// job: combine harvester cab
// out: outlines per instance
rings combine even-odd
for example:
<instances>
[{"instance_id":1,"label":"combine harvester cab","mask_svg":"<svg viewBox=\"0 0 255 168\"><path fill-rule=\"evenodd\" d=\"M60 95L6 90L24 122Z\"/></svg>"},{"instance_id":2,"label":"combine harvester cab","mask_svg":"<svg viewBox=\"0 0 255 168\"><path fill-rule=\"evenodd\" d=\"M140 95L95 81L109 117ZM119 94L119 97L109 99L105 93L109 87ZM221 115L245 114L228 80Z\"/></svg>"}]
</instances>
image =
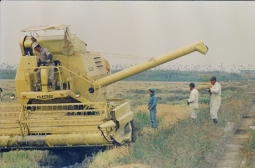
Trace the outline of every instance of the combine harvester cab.
<instances>
[{"instance_id":1,"label":"combine harvester cab","mask_svg":"<svg viewBox=\"0 0 255 168\"><path fill-rule=\"evenodd\" d=\"M122 100L110 99L112 94L108 87L110 84L177 58L196 51L206 54L208 48L200 41L194 43L143 63L129 68L114 74L110 74L110 66L106 59L100 56L100 53L86 51L86 43L81 40L75 35L70 33L69 29L70 25L55 25L51 26L46 26L32 27L22 30L22 32L30 32L30 36L23 37L20 41L21 56L15 80L17 95L19 106L0 106L1 111L0 122L0 148L33 148L37 149L42 148L77 147L107 146L114 143L123 144L132 141L132 127L133 113L130 108L130 103ZM64 35L42 36L36 36L37 42L43 47L48 49L53 55L53 61L56 66L43 66L37 67L38 57L36 52L31 47L31 38L40 31L47 31L50 30L64 30ZM48 76L50 68L54 68L54 78L52 87L48 87ZM40 84L36 84L36 74L35 69L40 69L40 76L41 80Z\"/></svg>"}]
</instances>

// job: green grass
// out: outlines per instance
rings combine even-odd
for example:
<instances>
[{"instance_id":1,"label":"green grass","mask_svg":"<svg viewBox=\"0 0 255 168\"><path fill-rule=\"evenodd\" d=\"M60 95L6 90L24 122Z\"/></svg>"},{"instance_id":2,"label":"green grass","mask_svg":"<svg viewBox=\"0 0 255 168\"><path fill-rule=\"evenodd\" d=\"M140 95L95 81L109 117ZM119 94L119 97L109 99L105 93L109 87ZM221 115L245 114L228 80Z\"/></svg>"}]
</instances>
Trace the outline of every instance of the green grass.
<instances>
[{"instance_id":1,"label":"green grass","mask_svg":"<svg viewBox=\"0 0 255 168\"><path fill-rule=\"evenodd\" d=\"M40 167L49 168L61 168L65 166L72 165L77 162L79 162L84 158L86 151L81 149L69 150L65 149L67 150L17 150L8 152L4 152L0 153L0 167L3 168L42 168Z\"/></svg>"},{"instance_id":2,"label":"green grass","mask_svg":"<svg viewBox=\"0 0 255 168\"><path fill-rule=\"evenodd\" d=\"M141 112L137 112L139 113L135 113L134 119L134 123L135 129L140 130L144 127L150 126L150 117L148 111L147 113Z\"/></svg>"},{"instance_id":3,"label":"green grass","mask_svg":"<svg viewBox=\"0 0 255 168\"><path fill-rule=\"evenodd\" d=\"M244 157L246 160L245 166L248 168L253 168L255 164L255 130L249 130L248 135L249 133L249 141L245 144L244 145L242 148L242 153ZM255 120L253 123L253 127L255 124Z\"/></svg>"},{"instance_id":4,"label":"green grass","mask_svg":"<svg viewBox=\"0 0 255 168\"><path fill-rule=\"evenodd\" d=\"M41 160L48 156L48 151L39 151L35 150L29 151L20 150L19 152L18 150L16 151L4 152L0 153L0 164L2 168L35 168L40 167L39 162Z\"/></svg>"},{"instance_id":5,"label":"green grass","mask_svg":"<svg viewBox=\"0 0 255 168\"><path fill-rule=\"evenodd\" d=\"M151 167L205 167L209 166L204 161L209 152L213 152L215 146L223 134L223 130L227 122L234 122L238 120L242 112L247 111L247 104L251 99L251 95L244 94L245 91L251 91L255 88L252 84L240 83L240 88L223 86L222 105L219 114L219 122L217 126L213 125L209 115L209 102L210 98L207 92L203 91L200 91L200 104L198 116L198 121L194 122L190 119L179 120L173 127L164 127L159 130L158 133L141 133L144 127L150 127L150 118L148 112L143 112L135 111L134 123L136 134L136 143L126 146L109 150L98 154L95 159L103 163L99 166L93 163L92 167L110 167L116 165L121 165L137 163L148 165ZM49 159L51 155L50 153L41 151L24 151L13 151L0 154L0 164L7 168L18 167L36 167L40 164L42 160ZM166 104L177 104L186 105L186 99L188 98L189 92L186 84L179 84L173 87L171 83L164 83L157 87L156 89L158 97L162 97L162 99L158 102ZM127 91L121 92L122 98L129 99L133 108L141 104L147 104L148 96L146 90L147 85L145 81L143 84L138 83L139 86L132 86L133 90L124 87ZM177 101L174 99L169 100L167 99L175 96L181 98ZM158 118L160 125L163 125L163 120ZM149 82L150 86L158 83ZM132 83L126 82L128 86ZM247 85L249 89L242 86ZM251 165L255 164L251 161ZM112 151L116 154L114 155L111 151Z\"/></svg>"},{"instance_id":6,"label":"green grass","mask_svg":"<svg viewBox=\"0 0 255 168\"><path fill-rule=\"evenodd\" d=\"M253 130L249 132L250 139L247 146L247 154L248 160L246 164L247 167L250 168L254 167L255 163L255 131Z\"/></svg>"},{"instance_id":7,"label":"green grass","mask_svg":"<svg viewBox=\"0 0 255 168\"><path fill-rule=\"evenodd\" d=\"M149 165L154 168L185 167L207 167L209 166L205 159L210 153L213 153L216 146L224 134L224 129L228 121L229 122L235 122L239 120L244 111L248 110L247 102L251 99L251 95L242 94L245 91L240 89L234 92L229 92L222 100L222 104L218 114L219 120L217 127L213 124L209 114L209 104L200 104L197 121L194 121L189 118L188 119L180 120L172 127L163 128L154 133L141 134L137 133L136 142L128 147L128 151L122 157L116 158L113 160L105 161L107 165L111 165L140 164ZM137 132L141 131L143 127L147 127L150 125L149 117L149 113L141 112L135 112L134 123L136 126L135 128ZM91 167L101 167L105 165L98 164L97 160ZM104 151L104 156L107 156L108 151ZM95 159L101 159L99 154ZM121 154L116 154L116 156L121 156Z\"/></svg>"}]
</instances>

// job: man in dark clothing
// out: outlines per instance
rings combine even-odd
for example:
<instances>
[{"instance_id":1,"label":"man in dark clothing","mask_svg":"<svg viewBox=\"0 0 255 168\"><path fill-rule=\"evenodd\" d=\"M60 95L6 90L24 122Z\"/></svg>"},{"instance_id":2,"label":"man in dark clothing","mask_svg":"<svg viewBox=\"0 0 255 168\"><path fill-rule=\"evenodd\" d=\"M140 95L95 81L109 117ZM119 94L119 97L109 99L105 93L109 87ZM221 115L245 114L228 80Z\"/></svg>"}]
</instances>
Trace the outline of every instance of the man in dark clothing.
<instances>
[{"instance_id":1,"label":"man in dark clothing","mask_svg":"<svg viewBox=\"0 0 255 168\"><path fill-rule=\"evenodd\" d=\"M52 54L48 49L43 47L38 44L35 38L32 38L32 49L33 49L37 52L39 59L38 63L37 64L38 68L40 66L56 66L55 65L52 59L53 59L53 55ZM53 68L49 68L48 85L51 86L54 78L54 67ZM41 81L40 74L40 69L37 69L35 70L36 74L36 82L38 85Z\"/></svg>"}]
</instances>

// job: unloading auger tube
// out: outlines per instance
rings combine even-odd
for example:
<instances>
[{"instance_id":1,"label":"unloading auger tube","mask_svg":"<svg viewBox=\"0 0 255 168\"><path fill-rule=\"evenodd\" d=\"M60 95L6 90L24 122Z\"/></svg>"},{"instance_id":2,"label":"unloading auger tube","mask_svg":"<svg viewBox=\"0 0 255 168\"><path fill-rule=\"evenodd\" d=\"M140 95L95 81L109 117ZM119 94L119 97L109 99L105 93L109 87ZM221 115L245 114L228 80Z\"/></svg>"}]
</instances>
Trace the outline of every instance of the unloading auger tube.
<instances>
[{"instance_id":1,"label":"unloading auger tube","mask_svg":"<svg viewBox=\"0 0 255 168\"><path fill-rule=\"evenodd\" d=\"M96 81L95 80L95 84L96 88L89 88L89 92L92 93L94 92L94 89L98 89L99 87L103 87L110 84L121 80L127 78L131 76L142 72L154 67L158 66L162 64L173 60L183 56L191 53L197 51L203 54L206 54L208 50L208 48L202 41L198 41L198 42L193 43L181 48L163 55L155 58L151 58L151 59L145 62L126 69L122 71L116 73L100 79Z\"/></svg>"}]
</instances>

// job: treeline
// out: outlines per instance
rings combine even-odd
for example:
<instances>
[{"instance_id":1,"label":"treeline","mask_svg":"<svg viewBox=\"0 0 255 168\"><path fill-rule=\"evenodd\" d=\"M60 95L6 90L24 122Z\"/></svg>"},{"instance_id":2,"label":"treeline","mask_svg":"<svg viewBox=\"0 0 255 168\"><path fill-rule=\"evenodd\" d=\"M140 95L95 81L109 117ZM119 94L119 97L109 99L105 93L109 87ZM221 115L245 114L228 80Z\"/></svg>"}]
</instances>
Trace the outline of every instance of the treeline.
<instances>
[{"instance_id":1,"label":"treeline","mask_svg":"<svg viewBox=\"0 0 255 168\"><path fill-rule=\"evenodd\" d=\"M203 82L208 81L211 76L216 76L219 81L238 81L246 79L253 79L253 77L249 74L245 74L233 72L228 72L217 70L211 71L189 70L179 70L169 69L159 68L155 68L143 72L139 74L130 77L123 80L132 81L166 81L179 82L184 81ZM9 65L0 67L0 79L13 79L15 78L17 66L7 66ZM119 68L117 69L112 70L112 73L116 73L126 68Z\"/></svg>"},{"instance_id":2,"label":"treeline","mask_svg":"<svg viewBox=\"0 0 255 168\"><path fill-rule=\"evenodd\" d=\"M198 82L208 82L209 80L212 76L216 76L219 81L238 81L246 79L250 79L250 76L239 73L234 73L218 71L210 71L206 72L196 71L187 71L169 70L158 69L154 70L148 70L136 75L135 75L123 80L132 81L160 81L185 82L191 82L189 81ZM119 72L121 70L114 70L113 73Z\"/></svg>"},{"instance_id":3,"label":"treeline","mask_svg":"<svg viewBox=\"0 0 255 168\"><path fill-rule=\"evenodd\" d=\"M0 69L0 79L14 79L16 75L16 69Z\"/></svg>"},{"instance_id":4,"label":"treeline","mask_svg":"<svg viewBox=\"0 0 255 168\"><path fill-rule=\"evenodd\" d=\"M17 64L11 65L6 63L2 63L1 65L0 63L0 79L14 79L16 74L16 71L18 66Z\"/></svg>"},{"instance_id":5,"label":"treeline","mask_svg":"<svg viewBox=\"0 0 255 168\"><path fill-rule=\"evenodd\" d=\"M216 76L219 81L238 81L246 79L250 79L252 78L250 75L238 73L233 73L218 71L205 72L195 71L184 71L170 70L166 70L160 69L162 70L148 70L125 79L123 80L132 81L170 81L177 82L186 81L201 82L208 81L211 76ZM16 71L16 69L0 69L0 79L15 79ZM113 70L112 73L116 73L122 70Z\"/></svg>"}]
</instances>

